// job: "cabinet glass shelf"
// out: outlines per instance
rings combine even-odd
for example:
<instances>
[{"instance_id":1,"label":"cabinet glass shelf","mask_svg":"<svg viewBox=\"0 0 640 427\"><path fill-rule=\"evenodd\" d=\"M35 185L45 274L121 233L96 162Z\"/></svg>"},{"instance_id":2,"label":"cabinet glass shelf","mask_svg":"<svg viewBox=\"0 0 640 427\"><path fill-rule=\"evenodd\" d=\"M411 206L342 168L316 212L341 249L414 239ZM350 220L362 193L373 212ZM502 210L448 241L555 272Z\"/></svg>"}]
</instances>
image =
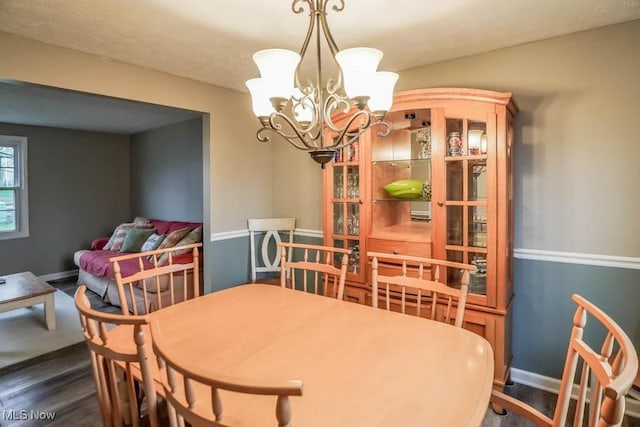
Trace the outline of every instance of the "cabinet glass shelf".
<instances>
[{"instance_id":1,"label":"cabinet glass shelf","mask_svg":"<svg viewBox=\"0 0 640 427\"><path fill-rule=\"evenodd\" d=\"M409 167L415 164L426 164L430 162L432 158L411 158L413 159L381 160L372 161L372 165L383 165L399 167Z\"/></svg>"},{"instance_id":2,"label":"cabinet glass shelf","mask_svg":"<svg viewBox=\"0 0 640 427\"><path fill-rule=\"evenodd\" d=\"M432 201L429 199L421 199L423 198L415 199L409 199L389 198L374 198L373 201L374 203L379 202L422 202L426 203Z\"/></svg>"}]
</instances>

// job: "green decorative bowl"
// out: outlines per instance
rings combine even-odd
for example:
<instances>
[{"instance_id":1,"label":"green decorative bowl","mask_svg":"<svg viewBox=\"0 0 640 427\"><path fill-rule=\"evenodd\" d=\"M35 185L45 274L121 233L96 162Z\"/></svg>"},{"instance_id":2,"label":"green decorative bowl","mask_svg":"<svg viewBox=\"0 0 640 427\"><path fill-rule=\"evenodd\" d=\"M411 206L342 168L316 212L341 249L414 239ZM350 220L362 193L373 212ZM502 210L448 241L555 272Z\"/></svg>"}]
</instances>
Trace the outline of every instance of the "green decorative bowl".
<instances>
[{"instance_id":1,"label":"green decorative bowl","mask_svg":"<svg viewBox=\"0 0 640 427\"><path fill-rule=\"evenodd\" d=\"M407 179L405 180L399 180L391 183L383 187L386 192L391 196L395 198L409 200L418 200L422 198L423 194L423 186L424 182L420 180Z\"/></svg>"}]
</instances>

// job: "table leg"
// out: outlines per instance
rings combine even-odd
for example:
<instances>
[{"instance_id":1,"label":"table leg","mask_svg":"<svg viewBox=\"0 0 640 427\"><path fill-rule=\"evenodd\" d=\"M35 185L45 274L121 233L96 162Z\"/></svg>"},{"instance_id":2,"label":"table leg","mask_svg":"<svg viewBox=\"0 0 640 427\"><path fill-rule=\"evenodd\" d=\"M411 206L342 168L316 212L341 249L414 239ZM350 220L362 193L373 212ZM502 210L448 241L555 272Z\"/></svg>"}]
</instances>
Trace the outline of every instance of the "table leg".
<instances>
[{"instance_id":1,"label":"table leg","mask_svg":"<svg viewBox=\"0 0 640 427\"><path fill-rule=\"evenodd\" d=\"M46 295L45 296L44 309L47 328L50 332L51 331L56 329L55 304L55 291Z\"/></svg>"}]
</instances>

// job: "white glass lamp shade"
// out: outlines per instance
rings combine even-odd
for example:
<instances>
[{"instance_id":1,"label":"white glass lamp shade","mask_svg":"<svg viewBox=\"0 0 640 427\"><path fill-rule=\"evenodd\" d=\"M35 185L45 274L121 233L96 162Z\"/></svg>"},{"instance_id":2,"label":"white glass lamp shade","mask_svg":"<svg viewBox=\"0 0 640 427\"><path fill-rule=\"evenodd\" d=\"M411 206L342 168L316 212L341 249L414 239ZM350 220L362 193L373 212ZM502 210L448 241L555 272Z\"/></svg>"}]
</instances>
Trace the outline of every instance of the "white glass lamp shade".
<instances>
[{"instance_id":1,"label":"white glass lamp shade","mask_svg":"<svg viewBox=\"0 0 640 427\"><path fill-rule=\"evenodd\" d=\"M300 60L300 55L293 51L282 49L267 49L256 52L253 56L253 59L260 71L261 76L268 91L269 98L278 97L287 99L293 94L295 75L295 71Z\"/></svg>"},{"instance_id":2,"label":"white glass lamp shade","mask_svg":"<svg viewBox=\"0 0 640 427\"><path fill-rule=\"evenodd\" d=\"M368 103L369 108L372 112L381 111L387 112L392 107L394 88L399 76L397 73L382 71L375 74L372 81L370 96Z\"/></svg>"},{"instance_id":3,"label":"white glass lamp shade","mask_svg":"<svg viewBox=\"0 0 640 427\"><path fill-rule=\"evenodd\" d=\"M314 107L312 101L308 98L303 98L303 94L297 87L294 91L293 97L295 101L293 109L295 119L300 123L309 123L312 121L314 114Z\"/></svg>"},{"instance_id":4,"label":"white glass lamp shade","mask_svg":"<svg viewBox=\"0 0 640 427\"><path fill-rule=\"evenodd\" d=\"M252 105L254 114L258 117L266 117L270 116L274 109L270 100L264 80L261 78L255 78L249 80L245 83L252 97Z\"/></svg>"},{"instance_id":5,"label":"white glass lamp shade","mask_svg":"<svg viewBox=\"0 0 640 427\"><path fill-rule=\"evenodd\" d=\"M342 71L343 79L343 84L345 92L350 98L361 96L368 96L370 92L370 87L372 83L372 76L376 73L377 67L383 55L381 51L373 48L351 48L339 51L336 55L336 59Z\"/></svg>"}]
</instances>

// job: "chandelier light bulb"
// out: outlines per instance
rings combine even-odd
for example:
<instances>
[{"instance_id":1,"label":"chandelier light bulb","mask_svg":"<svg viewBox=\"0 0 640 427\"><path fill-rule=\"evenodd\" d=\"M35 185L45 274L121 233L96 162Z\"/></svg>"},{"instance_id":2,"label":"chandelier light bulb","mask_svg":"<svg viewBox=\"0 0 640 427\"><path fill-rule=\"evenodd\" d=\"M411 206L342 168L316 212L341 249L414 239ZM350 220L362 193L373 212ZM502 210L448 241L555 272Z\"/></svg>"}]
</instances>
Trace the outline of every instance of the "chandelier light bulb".
<instances>
[{"instance_id":1,"label":"chandelier light bulb","mask_svg":"<svg viewBox=\"0 0 640 427\"><path fill-rule=\"evenodd\" d=\"M368 103L370 111L375 112L386 112L391 108L393 101L393 94L395 85L398 79L398 74L393 72L380 71L375 73L372 80L370 96Z\"/></svg>"},{"instance_id":2,"label":"chandelier light bulb","mask_svg":"<svg viewBox=\"0 0 640 427\"><path fill-rule=\"evenodd\" d=\"M268 117L275 111L269 99L269 96L267 92L267 88L263 79L261 78L253 78L245 82L245 84L249 90L252 98L252 106L254 114L258 117Z\"/></svg>"},{"instance_id":3,"label":"chandelier light bulb","mask_svg":"<svg viewBox=\"0 0 640 427\"><path fill-rule=\"evenodd\" d=\"M261 76L268 90L269 98L283 98L288 99L293 94L295 77L295 71L299 63L301 58L299 54L290 50L280 49L267 49L256 52L253 56L253 59L260 71Z\"/></svg>"},{"instance_id":4,"label":"chandelier light bulb","mask_svg":"<svg viewBox=\"0 0 640 427\"><path fill-rule=\"evenodd\" d=\"M373 78L383 54L380 50L371 48L361 47L342 50L337 53L335 57L342 71L343 79L343 85L346 95L351 98L369 96L373 82Z\"/></svg>"},{"instance_id":5,"label":"chandelier light bulb","mask_svg":"<svg viewBox=\"0 0 640 427\"><path fill-rule=\"evenodd\" d=\"M294 103L293 110L294 116L297 122L307 125L313 120L314 112L314 107L312 102L310 98L305 98L302 92L298 88L294 88L294 93L292 98Z\"/></svg>"}]
</instances>

